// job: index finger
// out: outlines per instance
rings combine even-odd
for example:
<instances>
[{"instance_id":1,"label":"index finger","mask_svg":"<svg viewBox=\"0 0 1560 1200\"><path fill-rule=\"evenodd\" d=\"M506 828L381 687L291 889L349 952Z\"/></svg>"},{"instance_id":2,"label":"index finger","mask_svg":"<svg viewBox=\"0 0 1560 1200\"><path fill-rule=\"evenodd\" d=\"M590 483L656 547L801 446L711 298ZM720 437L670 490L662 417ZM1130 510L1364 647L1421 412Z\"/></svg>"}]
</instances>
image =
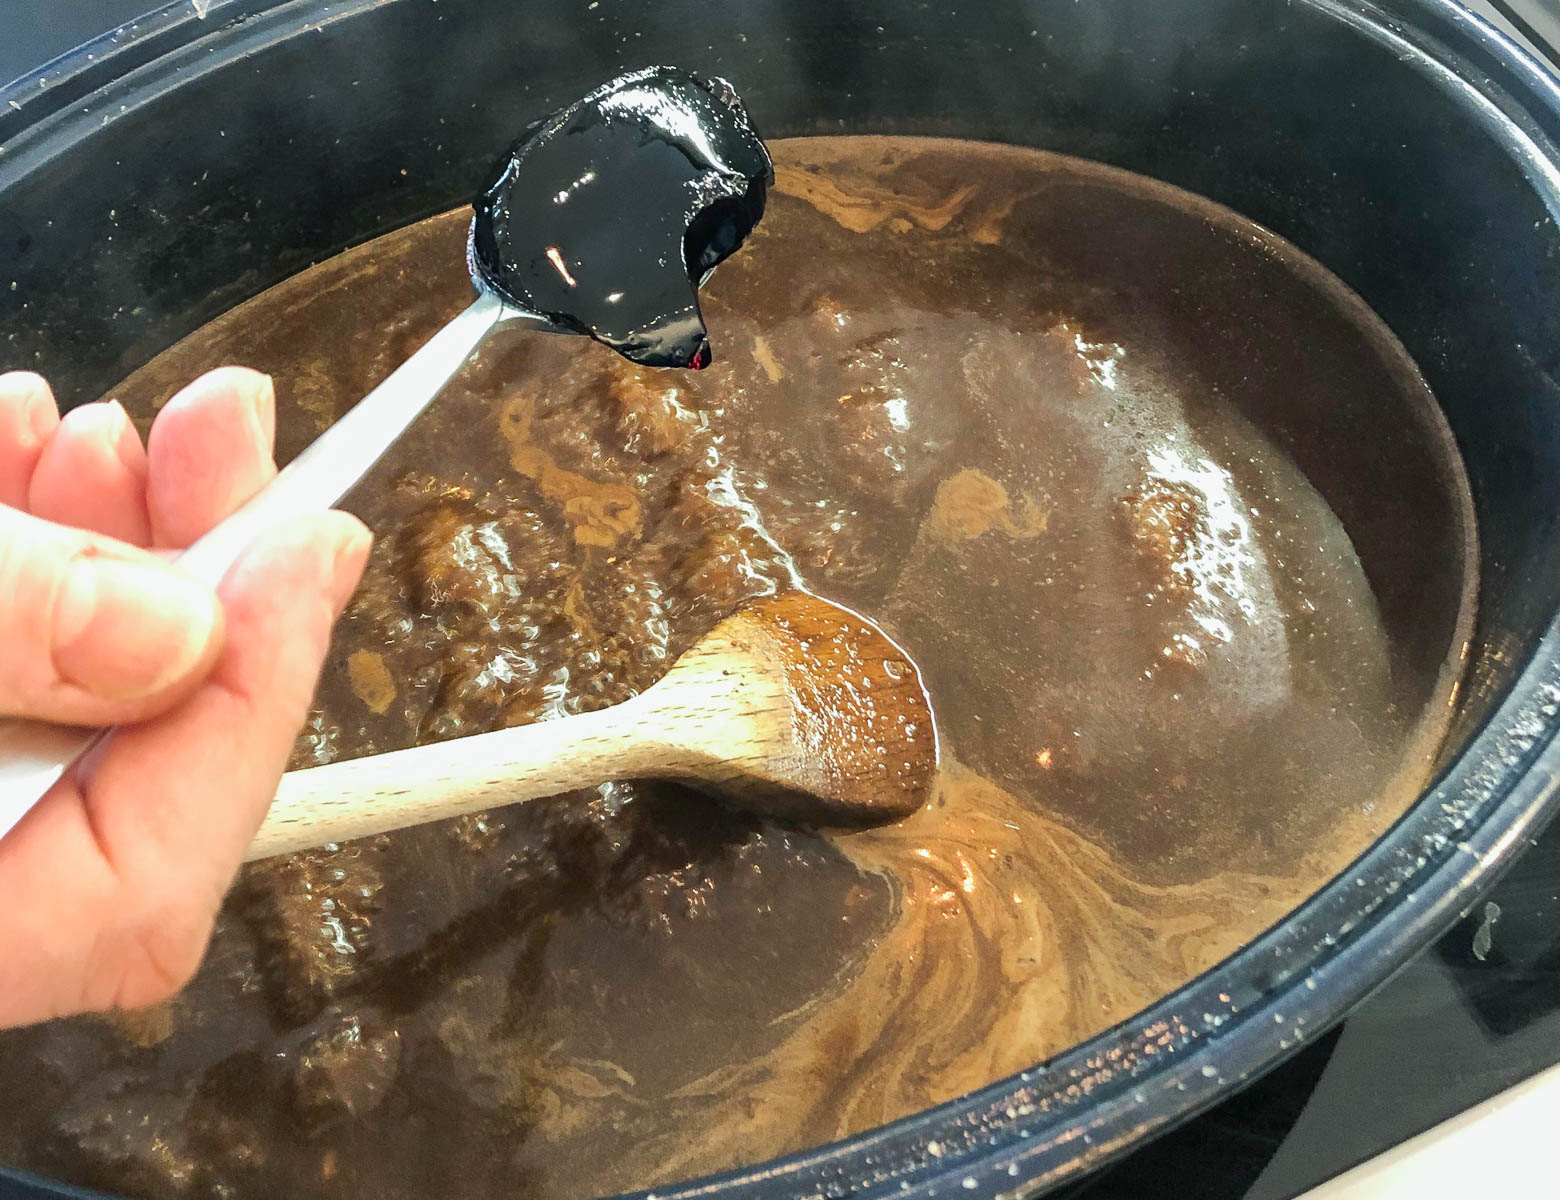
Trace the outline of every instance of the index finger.
<instances>
[{"instance_id":1,"label":"index finger","mask_svg":"<svg viewBox=\"0 0 1560 1200\"><path fill-rule=\"evenodd\" d=\"M157 415L148 438L149 473L146 491L154 546L178 549L187 547L261 489L277 472L272 456L275 421L274 396L271 378L248 368L222 367L199 378L174 396Z\"/></svg>"}]
</instances>

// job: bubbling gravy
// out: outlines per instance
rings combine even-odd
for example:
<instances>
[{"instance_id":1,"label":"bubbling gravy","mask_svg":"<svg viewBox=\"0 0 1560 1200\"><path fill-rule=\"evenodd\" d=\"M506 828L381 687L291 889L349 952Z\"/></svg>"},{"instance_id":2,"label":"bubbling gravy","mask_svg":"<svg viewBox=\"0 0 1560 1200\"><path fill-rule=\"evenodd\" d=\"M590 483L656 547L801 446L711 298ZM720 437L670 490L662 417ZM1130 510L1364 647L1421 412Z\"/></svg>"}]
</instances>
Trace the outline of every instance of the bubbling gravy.
<instances>
[{"instance_id":1,"label":"bubbling gravy","mask_svg":"<svg viewBox=\"0 0 1560 1200\"><path fill-rule=\"evenodd\" d=\"M1467 492L1433 402L1403 350L1344 287L1274 236L1207 202L1124 173L1039 152L934 139L824 138L777 142L768 216L702 294L721 357L699 375L640 368L585 340L498 332L348 502L379 534L367 579L342 624L295 767L601 708L643 691L692 640L745 602L799 584L870 616L915 657L934 702L945 762L934 800L902 823L845 834L759 822L680 788L630 782L252 865L232 892L201 974L169 1005L0 1034L0 1160L136 1196L565 1198L657 1184L834 1139L934 1104L1042 1060L1144 1008L1268 927L1338 871L1403 811L1427 779L1446 721L1470 614ZM142 420L197 371L242 361L276 376L280 455L294 454L469 300L460 213L381 237L282 284L190 336L114 391ZM1345 434L1421 453L1451 534L1396 542L1390 572L1373 565L1367 506L1299 464L1351 404L1378 414ZM1417 612L1403 578L1462 578L1459 604Z\"/></svg>"}]
</instances>

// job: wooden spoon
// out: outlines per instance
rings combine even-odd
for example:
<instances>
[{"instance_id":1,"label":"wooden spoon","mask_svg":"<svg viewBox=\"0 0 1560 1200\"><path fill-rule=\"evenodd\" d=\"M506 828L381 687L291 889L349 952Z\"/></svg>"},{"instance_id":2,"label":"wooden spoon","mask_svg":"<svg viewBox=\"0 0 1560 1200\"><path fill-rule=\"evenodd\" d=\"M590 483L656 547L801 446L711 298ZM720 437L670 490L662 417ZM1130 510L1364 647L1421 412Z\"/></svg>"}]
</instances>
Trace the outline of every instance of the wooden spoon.
<instances>
[{"instance_id":1,"label":"wooden spoon","mask_svg":"<svg viewBox=\"0 0 1560 1200\"><path fill-rule=\"evenodd\" d=\"M816 825L860 826L902 819L926 802L938 761L937 736L928 698L912 661L882 630L858 614L805 592L791 591L756 602L723 621L678 659L661 681L628 702L595 712L289 773L246 855L252 860L628 778L668 778L718 793L755 812Z\"/></svg>"}]
</instances>

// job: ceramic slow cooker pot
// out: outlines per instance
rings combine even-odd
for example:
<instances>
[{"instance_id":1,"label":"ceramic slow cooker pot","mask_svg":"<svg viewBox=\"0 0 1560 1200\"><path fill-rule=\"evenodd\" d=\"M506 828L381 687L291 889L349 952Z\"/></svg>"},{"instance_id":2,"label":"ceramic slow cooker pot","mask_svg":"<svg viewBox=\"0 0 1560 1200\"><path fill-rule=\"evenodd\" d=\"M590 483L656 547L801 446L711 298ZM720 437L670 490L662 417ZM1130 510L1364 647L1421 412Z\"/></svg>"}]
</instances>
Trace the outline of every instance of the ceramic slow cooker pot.
<instances>
[{"instance_id":1,"label":"ceramic slow cooker pot","mask_svg":"<svg viewBox=\"0 0 1560 1200\"><path fill-rule=\"evenodd\" d=\"M1401 337L1439 397L1469 471L1481 539L1479 617L1449 746L1434 784L1385 836L1298 911L1210 972L1127 1022L1034 1069L850 1141L658 1193L662 1200L697 1195L843 1197L1031 1194L1062 1183L1212 1103L1326 1028L1472 903L1552 811L1560 762L1560 543L1560 92L1516 47L1447 0L995 0L966 7L883 0L289 0L172 4L0 91L0 360L47 373L64 396L91 397L218 313L324 256L465 201L523 121L630 67L665 60L734 79L767 136L849 132L938 134L1032 145L1112 163L1208 196L1286 236L1351 285ZM1444 536L1388 475L1371 508L1380 541ZM0 1192L78 1194L0 1171ZM1372 451L1393 437L1368 428L1348 471L1371 471Z\"/></svg>"}]
</instances>

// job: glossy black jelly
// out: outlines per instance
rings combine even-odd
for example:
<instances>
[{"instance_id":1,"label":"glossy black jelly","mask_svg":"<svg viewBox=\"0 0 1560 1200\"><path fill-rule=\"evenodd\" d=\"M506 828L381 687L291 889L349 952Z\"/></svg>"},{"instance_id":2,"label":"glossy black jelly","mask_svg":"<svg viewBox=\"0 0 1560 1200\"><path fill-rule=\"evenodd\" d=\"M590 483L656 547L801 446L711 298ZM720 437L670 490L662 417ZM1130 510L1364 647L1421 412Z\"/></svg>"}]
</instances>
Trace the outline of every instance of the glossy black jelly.
<instances>
[{"instance_id":1,"label":"glossy black jelly","mask_svg":"<svg viewBox=\"0 0 1560 1200\"><path fill-rule=\"evenodd\" d=\"M475 202L471 258L489 285L514 304L597 339L637 363L702 369L712 358L697 295L699 281L738 248L762 215L773 172L770 158L730 84L670 67L653 67L617 78L530 126L511 149Z\"/></svg>"}]
</instances>

